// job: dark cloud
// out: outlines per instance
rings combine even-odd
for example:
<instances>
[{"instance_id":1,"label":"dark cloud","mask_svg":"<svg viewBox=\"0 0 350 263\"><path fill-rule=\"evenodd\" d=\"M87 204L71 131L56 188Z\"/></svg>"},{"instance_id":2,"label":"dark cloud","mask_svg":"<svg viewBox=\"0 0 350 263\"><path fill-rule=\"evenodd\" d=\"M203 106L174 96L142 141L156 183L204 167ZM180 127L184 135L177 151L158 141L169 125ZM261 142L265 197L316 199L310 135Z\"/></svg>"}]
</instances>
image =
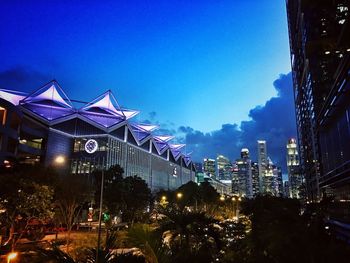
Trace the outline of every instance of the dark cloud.
<instances>
[{"instance_id":1,"label":"dark cloud","mask_svg":"<svg viewBox=\"0 0 350 263\"><path fill-rule=\"evenodd\" d=\"M242 134L241 138L244 145L248 147L254 156L256 156L257 148L255 140L262 139L267 141L267 148L268 154L272 159L276 163L280 166L286 168L286 143L289 138L296 136L296 127L294 103L292 84L292 78L291 73L286 75L282 75L273 83L278 93L278 97L273 97L262 107L257 107L251 110L249 114L252 120L242 122L240 127Z\"/></svg>"},{"instance_id":2,"label":"dark cloud","mask_svg":"<svg viewBox=\"0 0 350 263\"><path fill-rule=\"evenodd\" d=\"M233 160L239 157L240 151L242 147L247 147L250 151L252 160L257 160L257 140L266 140L268 153L272 160L278 165L286 169L286 143L288 138L296 136L295 120L291 73L287 74L281 74L273 84L279 96L274 97L267 101L265 105L256 107L249 112L250 121L242 121L240 125L234 124L223 124L221 129L208 133L204 133L200 131L192 129L191 127L180 127L177 133L187 145L187 151L193 151L193 160L200 161L205 157L210 157L215 158L217 154L223 154Z\"/></svg>"},{"instance_id":3,"label":"dark cloud","mask_svg":"<svg viewBox=\"0 0 350 263\"><path fill-rule=\"evenodd\" d=\"M14 68L0 72L0 88L5 89L17 90L22 91L27 91L29 92L37 89L45 84L51 80L46 74L33 70L27 67L19 66Z\"/></svg>"}]
</instances>

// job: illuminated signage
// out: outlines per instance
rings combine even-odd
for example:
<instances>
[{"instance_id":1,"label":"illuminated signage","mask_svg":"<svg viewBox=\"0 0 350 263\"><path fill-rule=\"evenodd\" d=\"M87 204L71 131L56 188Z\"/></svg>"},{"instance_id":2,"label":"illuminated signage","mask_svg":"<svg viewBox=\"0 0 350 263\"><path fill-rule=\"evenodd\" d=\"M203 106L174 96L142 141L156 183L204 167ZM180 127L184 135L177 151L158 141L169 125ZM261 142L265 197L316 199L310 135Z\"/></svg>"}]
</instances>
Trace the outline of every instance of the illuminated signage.
<instances>
[{"instance_id":1,"label":"illuminated signage","mask_svg":"<svg viewBox=\"0 0 350 263\"><path fill-rule=\"evenodd\" d=\"M97 141L93 139L89 139L85 144L85 151L90 154L94 153L98 149L98 145Z\"/></svg>"}]
</instances>

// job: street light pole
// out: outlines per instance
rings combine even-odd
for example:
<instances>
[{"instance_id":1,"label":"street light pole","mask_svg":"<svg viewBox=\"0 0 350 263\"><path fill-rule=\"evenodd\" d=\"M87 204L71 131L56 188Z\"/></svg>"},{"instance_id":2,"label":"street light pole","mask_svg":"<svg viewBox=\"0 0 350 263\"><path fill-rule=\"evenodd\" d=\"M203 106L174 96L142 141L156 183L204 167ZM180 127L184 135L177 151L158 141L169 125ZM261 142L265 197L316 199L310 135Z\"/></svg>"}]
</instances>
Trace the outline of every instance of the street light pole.
<instances>
[{"instance_id":1,"label":"street light pole","mask_svg":"<svg viewBox=\"0 0 350 263\"><path fill-rule=\"evenodd\" d=\"M96 263L98 263L99 259L99 253L101 237L101 228L102 216L103 198L104 180L104 156L102 159L102 173L100 195L99 215L98 232L97 246L96 255Z\"/></svg>"}]
</instances>

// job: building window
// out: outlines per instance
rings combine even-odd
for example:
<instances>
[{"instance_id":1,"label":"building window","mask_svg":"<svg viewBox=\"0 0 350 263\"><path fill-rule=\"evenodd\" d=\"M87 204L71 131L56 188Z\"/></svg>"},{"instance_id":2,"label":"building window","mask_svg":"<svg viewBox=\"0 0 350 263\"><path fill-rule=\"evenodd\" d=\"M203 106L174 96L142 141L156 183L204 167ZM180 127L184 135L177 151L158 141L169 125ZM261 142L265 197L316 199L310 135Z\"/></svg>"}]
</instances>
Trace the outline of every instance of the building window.
<instances>
[{"instance_id":1,"label":"building window","mask_svg":"<svg viewBox=\"0 0 350 263\"><path fill-rule=\"evenodd\" d=\"M2 125L5 125L6 121L7 111L5 108L1 107L0 108L0 121Z\"/></svg>"}]
</instances>

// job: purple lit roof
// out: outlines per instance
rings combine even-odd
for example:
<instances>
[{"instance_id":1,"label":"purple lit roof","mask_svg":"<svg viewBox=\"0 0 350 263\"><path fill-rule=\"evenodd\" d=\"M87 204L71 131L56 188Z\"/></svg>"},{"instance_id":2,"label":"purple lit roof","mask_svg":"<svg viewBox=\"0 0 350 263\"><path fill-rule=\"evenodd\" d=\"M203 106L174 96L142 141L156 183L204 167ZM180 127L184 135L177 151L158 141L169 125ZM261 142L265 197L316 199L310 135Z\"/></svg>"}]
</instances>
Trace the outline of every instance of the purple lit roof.
<instances>
[{"instance_id":1,"label":"purple lit roof","mask_svg":"<svg viewBox=\"0 0 350 263\"><path fill-rule=\"evenodd\" d=\"M138 111L127 109L121 109L117 101L111 91L109 90L96 98L92 101L88 103L80 109L79 108L79 113L83 116L107 128L120 123L123 121L131 118L139 113Z\"/></svg>"},{"instance_id":2,"label":"purple lit roof","mask_svg":"<svg viewBox=\"0 0 350 263\"><path fill-rule=\"evenodd\" d=\"M154 136L153 138L156 140L160 141L167 142L174 138L174 136L165 135L161 135L159 136Z\"/></svg>"},{"instance_id":3,"label":"purple lit roof","mask_svg":"<svg viewBox=\"0 0 350 263\"><path fill-rule=\"evenodd\" d=\"M122 118L125 118L125 115L123 113L111 91L109 90L98 97L84 106L84 107L79 110L81 112L88 112L105 114Z\"/></svg>"},{"instance_id":4,"label":"purple lit roof","mask_svg":"<svg viewBox=\"0 0 350 263\"><path fill-rule=\"evenodd\" d=\"M148 124L132 123L130 125L136 128L144 131L151 132L158 128L158 126L156 125Z\"/></svg>"},{"instance_id":5,"label":"purple lit roof","mask_svg":"<svg viewBox=\"0 0 350 263\"><path fill-rule=\"evenodd\" d=\"M181 155L181 148L182 148L186 145L184 144L169 144L170 149L176 161Z\"/></svg>"},{"instance_id":6,"label":"purple lit roof","mask_svg":"<svg viewBox=\"0 0 350 263\"><path fill-rule=\"evenodd\" d=\"M4 89L0 89L0 98L2 98L7 101L15 105L19 105L19 102L29 95L26 93L15 91L8 90Z\"/></svg>"},{"instance_id":7,"label":"purple lit roof","mask_svg":"<svg viewBox=\"0 0 350 263\"><path fill-rule=\"evenodd\" d=\"M162 154L160 153L164 152L164 150L168 148L168 146L167 142L166 142L159 140L154 140L154 142L159 153Z\"/></svg>"},{"instance_id":8,"label":"purple lit roof","mask_svg":"<svg viewBox=\"0 0 350 263\"><path fill-rule=\"evenodd\" d=\"M163 135L159 135L157 136L153 136L153 140L158 151L161 155L168 147L168 141L169 141L175 137L173 136Z\"/></svg>"},{"instance_id":9,"label":"purple lit roof","mask_svg":"<svg viewBox=\"0 0 350 263\"><path fill-rule=\"evenodd\" d=\"M191 153L186 154L184 156L184 160L187 167L189 165L191 161L191 156L190 158Z\"/></svg>"},{"instance_id":10,"label":"purple lit roof","mask_svg":"<svg viewBox=\"0 0 350 263\"><path fill-rule=\"evenodd\" d=\"M143 125L138 124L134 123L129 123L129 126L132 133L136 139L140 142L146 138L151 135L151 133L149 129L145 128L145 126ZM148 128L150 128L149 126Z\"/></svg>"},{"instance_id":11,"label":"purple lit roof","mask_svg":"<svg viewBox=\"0 0 350 263\"><path fill-rule=\"evenodd\" d=\"M80 112L80 115L85 117L94 122L106 128L108 128L112 126L120 123L124 121L126 119L122 117L113 116L106 114L98 113L84 112Z\"/></svg>"},{"instance_id":12,"label":"purple lit roof","mask_svg":"<svg viewBox=\"0 0 350 263\"><path fill-rule=\"evenodd\" d=\"M139 111L127 109L122 109L122 111L127 120L133 117L139 113Z\"/></svg>"},{"instance_id":13,"label":"purple lit roof","mask_svg":"<svg viewBox=\"0 0 350 263\"><path fill-rule=\"evenodd\" d=\"M56 81L52 81L36 91L30 94L22 100L20 101L20 105L37 115L44 119L49 121L57 119L72 114L76 112L71 102L59 85Z\"/></svg>"},{"instance_id":14,"label":"purple lit roof","mask_svg":"<svg viewBox=\"0 0 350 263\"><path fill-rule=\"evenodd\" d=\"M28 95L22 92L0 89L0 97L15 105L21 105L21 107L47 121L60 120L60 118L68 116L76 113L81 116L100 126L107 128L127 123L130 131L137 141L141 143L151 136L152 132L159 126L150 124L131 123L126 121L137 115L139 111L121 108L111 91L107 91L95 99L78 110L73 105L70 100L56 81L52 81L36 91ZM169 141L175 137L164 135L152 136L155 147L160 155L169 148L173 156L177 161L182 155L187 166L191 161L189 154L182 154L181 149L186 145L182 144L169 144Z\"/></svg>"}]
</instances>

